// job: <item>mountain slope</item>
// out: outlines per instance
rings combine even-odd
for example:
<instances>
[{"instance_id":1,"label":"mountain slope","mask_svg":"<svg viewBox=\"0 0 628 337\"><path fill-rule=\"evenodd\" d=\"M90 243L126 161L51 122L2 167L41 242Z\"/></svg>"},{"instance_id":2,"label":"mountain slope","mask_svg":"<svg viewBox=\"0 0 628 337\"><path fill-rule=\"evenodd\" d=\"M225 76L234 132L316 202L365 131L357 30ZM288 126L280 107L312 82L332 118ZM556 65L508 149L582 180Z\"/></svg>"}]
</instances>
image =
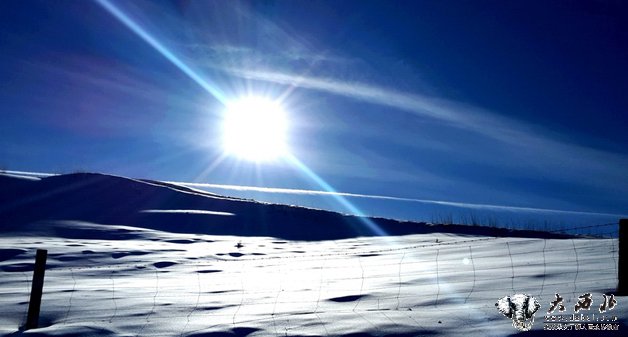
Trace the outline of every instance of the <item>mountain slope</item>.
<instances>
[{"instance_id":1,"label":"mountain slope","mask_svg":"<svg viewBox=\"0 0 628 337\"><path fill-rule=\"evenodd\" d=\"M0 174L0 228L5 231L23 231L37 222L45 220L71 220L105 224L122 225L184 233L249 236L266 236L297 240L325 240L377 235L373 229L375 225L388 235L400 235L436 232L499 236L534 237L541 235L549 237L563 237L529 231L511 231L503 229L450 225L446 226L412 222L403 222L380 218L364 218L327 211L293 206L261 203L255 201L221 196L191 189L173 184L92 173L78 173L46 177L40 180L22 179Z\"/></svg>"}]
</instances>

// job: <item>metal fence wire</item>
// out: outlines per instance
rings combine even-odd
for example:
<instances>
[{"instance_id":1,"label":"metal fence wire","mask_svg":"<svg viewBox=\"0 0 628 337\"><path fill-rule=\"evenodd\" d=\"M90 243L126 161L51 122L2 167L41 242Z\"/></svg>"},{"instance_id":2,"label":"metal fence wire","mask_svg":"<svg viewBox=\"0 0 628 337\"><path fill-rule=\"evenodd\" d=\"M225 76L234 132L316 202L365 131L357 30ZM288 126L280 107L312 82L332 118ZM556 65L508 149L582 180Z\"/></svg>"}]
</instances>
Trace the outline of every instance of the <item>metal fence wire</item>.
<instances>
[{"instance_id":1,"label":"metal fence wire","mask_svg":"<svg viewBox=\"0 0 628 337\"><path fill-rule=\"evenodd\" d=\"M427 326L425 313L431 311L456 319L468 318L468 311L493 313L495 301L502 296L514 293L526 293L548 302L558 292L565 298L575 299L583 292L612 293L617 285L618 238L613 238L617 224L604 224L596 226L575 227L570 230L592 229L597 237L562 239L476 237L463 238L454 236L413 245L394 245L371 249L367 246L353 250L286 253L271 256L209 257L201 252L193 259L125 263L120 259L109 265L66 266L62 263L53 263L47 268L42 308L43 324L66 326L94 323L123 327L137 336L186 335L217 329L234 329L265 324L273 334L288 334L303 330L311 334L328 335L338 328L337 318L351 317L362 325L378 331L392 325ZM22 326L26 319L32 274L27 263L12 264L9 259L0 265L0 305L4 317L0 324ZM457 311L451 308L462 306L469 310Z\"/></svg>"}]
</instances>

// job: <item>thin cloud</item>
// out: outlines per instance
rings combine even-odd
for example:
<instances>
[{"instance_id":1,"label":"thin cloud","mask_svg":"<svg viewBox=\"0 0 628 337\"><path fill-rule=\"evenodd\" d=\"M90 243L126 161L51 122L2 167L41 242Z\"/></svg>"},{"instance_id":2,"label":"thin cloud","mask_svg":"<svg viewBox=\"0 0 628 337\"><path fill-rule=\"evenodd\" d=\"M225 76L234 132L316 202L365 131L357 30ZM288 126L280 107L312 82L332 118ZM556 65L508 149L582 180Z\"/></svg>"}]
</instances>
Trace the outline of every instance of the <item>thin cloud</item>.
<instances>
[{"instance_id":1,"label":"thin cloud","mask_svg":"<svg viewBox=\"0 0 628 337\"><path fill-rule=\"evenodd\" d=\"M276 188L248 186L201 183L171 182L167 182L190 187L219 189L224 190L258 192L265 193L298 195L317 196L336 196L382 200L409 202L459 207L483 210L504 211L530 212L535 213L549 213L579 215L589 215L625 217L628 215L620 214L564 210L524 207L482 204L456 202L421 199L376 195L359 194L353 193L310 190L298 189Z\"/></svg>"},{"instance_id":2,"label":"thin cloud","mask_svg":"<svg viewBox=\"0 0 628 337\"><path fill-rule=\"evenodd\" d=\"M5 173L13 175L24 176L29 176L41 178L45 177L54 176L58 174L47 173L35 172L19 171L11 170L2 170L4 171L0 171L0 173Z\"/></svg>"},{"instance_id":3,"label":"thin cloud","mask_svg":"<svg viewBox=\"0 0 628 337\"><path fill-rule=\"evenodd\" d=\"M540 141L549 142L548 138L534 132L531 126L527 126L522 122L501 116L480 108L444 99L412 93L401 92L378 86L370 85L358 82L344 82L333 78L308 76L274 71L225 68L224 70L234 75L250 79L265 81L322 91L371 103L394 108L442 121L463 129L470 129L486 136L502 141L519 145L527 141L534 143Z\"/></svg>"},{"instance_id":4,"label":"thin cloud","mask_svg":"<svg viewBox=\"0 0 628 337\"><path fill-rule=\"evenodd\" d=\"M624 168L628 166L628 159L625 155L596 149L562 141L548 137L548 130L517 120L493 113L484 109L449 100L412 93L401 92L382 87L356 82L346 82L332 78L301 75L277 71L257 70L225 67L221 69L235 76L325 92L412 113L418 116L430 118L442 122L446 125L475 132L508 147L514 161L546 176L551 175L557 179L600 187L624 190L628 189L628 177Z\"/></svg>"},{"instance_id":5,"label":"thin cloud","mask_svg":"<svg viewBox=\"0 0 628 337\"><path fill-rule=\"evenodd\" d=\"M229 216L234 216L234 213L203 210L185 209L148 209L140 211L140 213L147 213L170 214L195 214L208 215Z\"/></svg>"}]
</instances>

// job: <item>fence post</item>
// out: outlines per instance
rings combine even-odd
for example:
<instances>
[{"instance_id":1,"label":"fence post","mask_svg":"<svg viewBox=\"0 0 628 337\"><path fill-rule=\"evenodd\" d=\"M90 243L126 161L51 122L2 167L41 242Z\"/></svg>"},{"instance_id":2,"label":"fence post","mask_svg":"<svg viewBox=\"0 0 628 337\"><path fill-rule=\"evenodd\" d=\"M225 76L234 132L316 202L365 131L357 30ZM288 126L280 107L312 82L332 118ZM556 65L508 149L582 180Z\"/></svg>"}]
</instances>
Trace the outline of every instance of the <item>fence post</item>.
<instances>
[{"instance_id":1,"label":"fence post","mask_svg":"<svg viewBox=\"0 0 628 337\"><path fill-rule=\"evenodd\" d=\"M33 277L32 286L27 319L25 329L33 329L38 327L39 315L40 313L41 301L43 290L44 278L47 256L47 250L37 249L35 267Z\"/></svg>"},{"instance_id":2,"label":"fence post","mask_svg":"<svg viewBox=\"0 0 628 337\"><path fill-rule=\"evenodd\" d=\"M618 261L618 278L617 295L628 295L628 219L620 219L619 226Z\"/></svg>"}]
</instances>

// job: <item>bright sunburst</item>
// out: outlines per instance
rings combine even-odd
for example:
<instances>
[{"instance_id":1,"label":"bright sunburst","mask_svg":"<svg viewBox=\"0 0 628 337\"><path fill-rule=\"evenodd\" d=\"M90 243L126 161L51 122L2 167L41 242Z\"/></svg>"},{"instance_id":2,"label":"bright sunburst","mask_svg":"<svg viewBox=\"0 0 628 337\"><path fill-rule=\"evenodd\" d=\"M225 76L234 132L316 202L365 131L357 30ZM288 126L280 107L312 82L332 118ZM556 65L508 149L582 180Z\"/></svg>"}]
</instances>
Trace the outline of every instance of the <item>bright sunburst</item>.
<instances>
[{"instance_id":1,"label":"bright sunburst","mask_svg":"<svg viewBox=\"0 0 628 337\"><path fill-rule=\"evenodd\" d=\"M287 125L285 112L279 103L262 97L245 97L228 103L224 113L223 126L223 145L227 153L243 159L259 162L276 159L287 153L286 137Z\"/></svg>"}]
</instances>

